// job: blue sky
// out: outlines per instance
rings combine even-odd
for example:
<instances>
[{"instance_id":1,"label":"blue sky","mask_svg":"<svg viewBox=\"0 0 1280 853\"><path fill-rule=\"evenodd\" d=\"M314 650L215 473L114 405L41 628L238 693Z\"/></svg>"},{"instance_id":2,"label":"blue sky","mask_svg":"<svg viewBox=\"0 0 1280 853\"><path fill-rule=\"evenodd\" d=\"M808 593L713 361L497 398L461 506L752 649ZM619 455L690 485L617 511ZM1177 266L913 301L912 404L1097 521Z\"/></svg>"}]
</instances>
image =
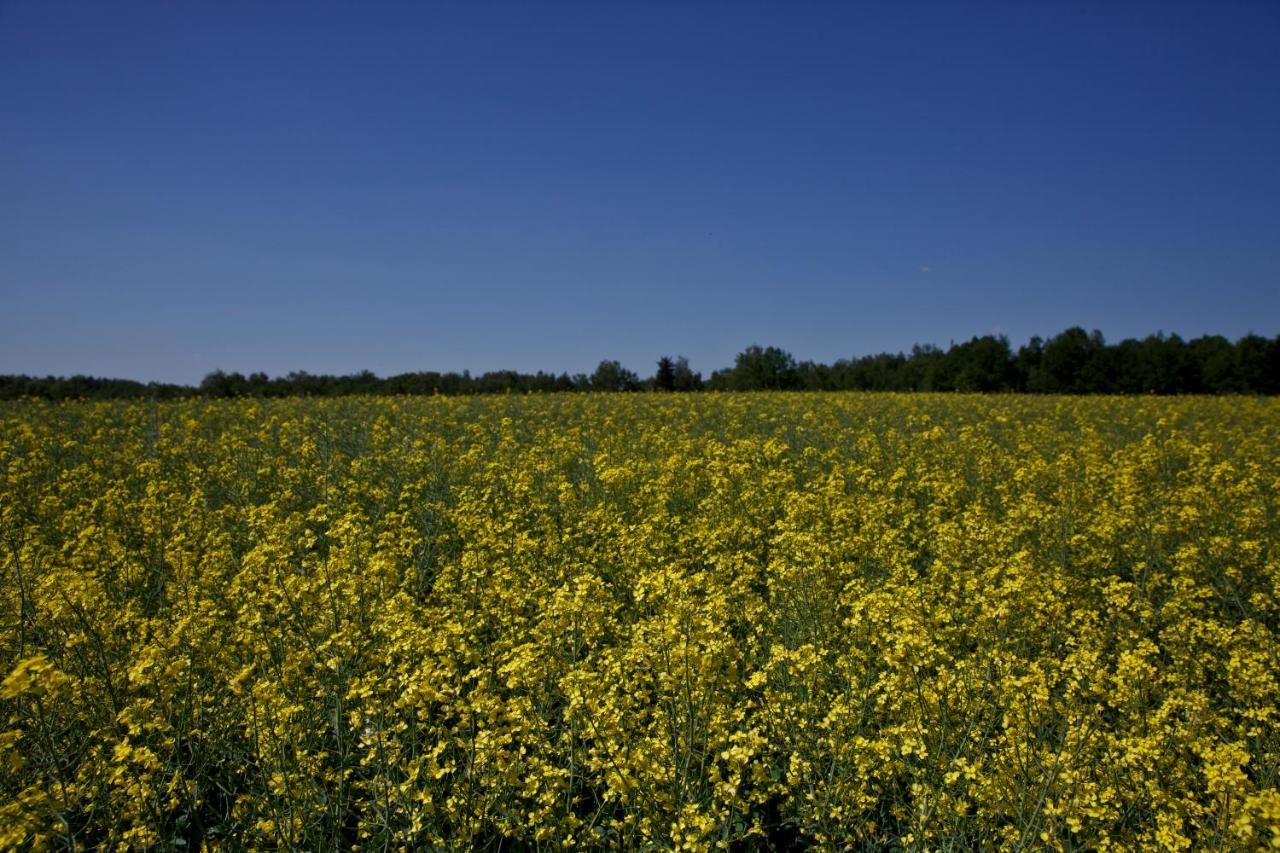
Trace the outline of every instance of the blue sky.
<instances>
[{"instance_id":1,"label":"blue sky","mask_svg":"<svg viewBox=\"0 0 1280 853\"><path fill-rule=\"evenodd\" d=\"M1273 2L870 3L76 3L0 1L0 373L80 373L196 383L209 370L395 373L423 369L586 371L610 357L647 376L660 354L682 354L707 373L754 341L822 361L1002 331L1016 344L1078 324L1113 339L1155 333L1280 334L1280 4Z\"/></svg>"}]
</instances>

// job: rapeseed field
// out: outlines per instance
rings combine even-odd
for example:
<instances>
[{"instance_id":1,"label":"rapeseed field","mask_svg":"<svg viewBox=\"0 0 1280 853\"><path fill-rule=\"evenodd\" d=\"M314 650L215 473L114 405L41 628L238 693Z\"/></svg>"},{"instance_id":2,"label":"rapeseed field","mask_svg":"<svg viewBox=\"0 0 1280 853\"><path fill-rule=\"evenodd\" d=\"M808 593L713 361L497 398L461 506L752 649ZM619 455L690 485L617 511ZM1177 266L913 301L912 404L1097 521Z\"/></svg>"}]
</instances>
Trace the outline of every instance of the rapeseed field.
<instances>
[{"instance_id":1,"label":"rapeseed field","mask_svg":"<svg viewBox=\"0 0 1280 853\"><path fill-rule=\"evenodd\" d=\"M0 849L1113 849L1280 848L1280 400L1252 398L1119 398L761 393L120 403L9 403L0 413Z\"/></svg>"}]
</instances>

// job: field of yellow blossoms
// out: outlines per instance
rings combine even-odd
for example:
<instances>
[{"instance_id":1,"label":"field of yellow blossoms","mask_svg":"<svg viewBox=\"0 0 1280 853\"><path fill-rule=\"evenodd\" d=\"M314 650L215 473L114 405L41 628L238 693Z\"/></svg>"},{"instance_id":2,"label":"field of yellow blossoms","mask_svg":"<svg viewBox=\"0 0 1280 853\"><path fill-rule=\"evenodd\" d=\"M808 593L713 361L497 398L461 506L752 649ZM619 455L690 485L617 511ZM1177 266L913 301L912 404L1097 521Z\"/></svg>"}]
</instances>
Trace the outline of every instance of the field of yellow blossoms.
<instances>
[{"instance_id":1,"label":"field of yellow blossoms","mask_svg":"<svg viewBox=\"0 0 1280 853\"><path fill-rule=\"evenodd\" d=\"M1280 401L1251 398L1146 399L757 393L752 395L593 395L88 404L7 403L0 413L0 849L991 849L1258 849L1280 846Z\"/></svg>"}]
</instances>

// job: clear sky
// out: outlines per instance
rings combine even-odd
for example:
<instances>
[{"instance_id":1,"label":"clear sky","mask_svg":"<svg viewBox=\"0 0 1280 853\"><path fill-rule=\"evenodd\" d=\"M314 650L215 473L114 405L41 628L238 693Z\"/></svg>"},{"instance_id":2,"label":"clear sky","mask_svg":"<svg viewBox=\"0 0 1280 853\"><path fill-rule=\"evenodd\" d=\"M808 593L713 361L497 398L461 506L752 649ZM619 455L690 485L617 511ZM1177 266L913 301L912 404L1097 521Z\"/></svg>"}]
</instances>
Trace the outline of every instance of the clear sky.
<instances>
[{"instance_id":1,"label":"clear sky","mask_svg":"<svg viewBox=\"0 0 1280 853\"><path fill-rule=\"evenodd\" d=\"M497 369L587 372L607 357L648 376L660 354L682 354L707 373L755 341L820 361L1004 332L1014 345L1079 324L1116 340L1162 330L1183 335L1280 333L1280 2L841 3L663 2L382 3L0 1L0 373L79 373L195 383L210 370L326 372Z\"/></svg>"}]
</instances>

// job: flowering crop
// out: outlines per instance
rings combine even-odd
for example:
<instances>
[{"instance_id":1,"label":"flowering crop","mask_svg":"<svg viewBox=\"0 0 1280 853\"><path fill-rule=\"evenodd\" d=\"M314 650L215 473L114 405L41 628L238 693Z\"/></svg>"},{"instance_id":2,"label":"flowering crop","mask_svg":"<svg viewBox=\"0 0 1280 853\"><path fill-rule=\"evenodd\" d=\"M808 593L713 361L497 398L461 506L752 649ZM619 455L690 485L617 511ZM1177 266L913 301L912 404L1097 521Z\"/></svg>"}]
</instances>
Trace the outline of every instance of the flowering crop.
<instances>
[{"instance_id":1,"label":"flowering crop","mask_svg":"<svg viewBox=\"0 0 1280 853\"><path fill-rule=\"evenodd\" d=\"M1280 847L1280 401L1248 398L1148 399L819 394L674 395L89 403L0 405L0 848L643 848L700 850L730 847L1092 849Z\"/></svg>"}]
</instances>

